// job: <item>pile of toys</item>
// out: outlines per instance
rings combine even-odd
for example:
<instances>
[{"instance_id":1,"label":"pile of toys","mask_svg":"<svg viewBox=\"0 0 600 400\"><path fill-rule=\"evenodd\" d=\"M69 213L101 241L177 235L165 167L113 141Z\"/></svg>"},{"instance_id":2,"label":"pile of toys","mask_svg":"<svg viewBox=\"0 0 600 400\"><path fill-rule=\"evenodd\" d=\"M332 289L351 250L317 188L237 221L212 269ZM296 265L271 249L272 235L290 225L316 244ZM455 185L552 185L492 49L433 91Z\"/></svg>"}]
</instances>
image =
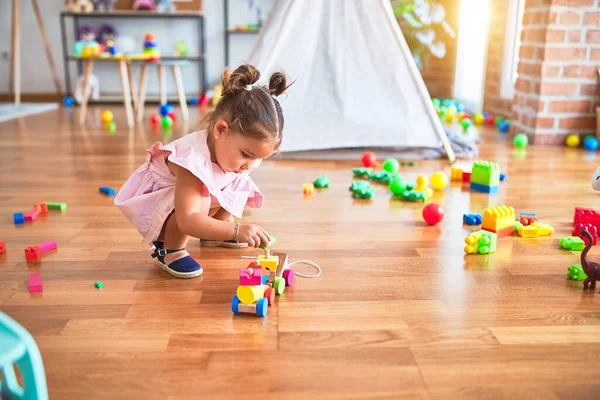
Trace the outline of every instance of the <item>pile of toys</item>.
<instances>
[{"instance_id":1,"label":"pile of toys","mask_svg":"<svg viewBox=\"0 0 600 400\"><path fill-rule=\"evenodd\" d=\"M581 251L580 258L580 263L572 264L567 267L567 279L579 281L584 281L584 290L590 288L595 290L596 280L600 280L600 264L592 262L587 259L587 252L590 248L598 243L598 232L600 228L600 212L590 208L576 207L574 212L572 237L560 238L560 248L569 251Z\"/></svg>"},{"instance_id":2,"label":"pile of toys","mask_svg":"<svg viewBox=\"0 0 600 400\"><path fill-rule=\"evenodd\" d=\"M156 62L160 61L161 56L155 36L151 33L147 33L144 37L143 49L143 53L147 61L152 62Z\"/></svg>"}]
</instances>

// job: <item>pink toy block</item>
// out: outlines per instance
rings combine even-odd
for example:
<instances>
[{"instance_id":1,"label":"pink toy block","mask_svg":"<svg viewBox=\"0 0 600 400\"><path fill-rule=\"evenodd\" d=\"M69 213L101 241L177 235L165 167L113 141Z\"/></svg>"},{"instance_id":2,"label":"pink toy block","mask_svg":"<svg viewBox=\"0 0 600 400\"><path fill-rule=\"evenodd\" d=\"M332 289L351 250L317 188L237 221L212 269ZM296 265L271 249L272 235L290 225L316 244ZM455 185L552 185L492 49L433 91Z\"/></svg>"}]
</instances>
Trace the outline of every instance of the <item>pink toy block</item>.
<instances>
[{"instance_id":1,"label":"pink toy block","mask_svg":"<svg viewBox=\"0 0 600 400\"><path fill-rule=\"evenodd\" d=\"M48 212L48 208L46 203L39 203L34 205L34 209L38 210L40 214L47 214Z\"/></svg>"},{"instance_id":2,"label":"pink toy block","mask_svg":"<svg viewBox=\"0 0 600 400\"><path fill-rule=\"evenodd\" d=\"M0 255L5 253L6 251L6 246L4 241L0 241Z\"/></svg>"},{"instance_id":3,"label":"pink toy block","mask_svg":"<svg viewBox=\"0 0 600 400\"><path fill-rule=\"evenodd\" d=\"M39 249L35 246L31 247L27 247L25 250L25 256L27 261L40 261L41 259L40 253Z\"/></svg>"},{"instance_id":4,"label":"pink toy block","mask_svg":"<svg viewBox=\"0 0 600 400\"><path fill-rule=\"evenodd\" d=\"M26 213L24 217L25 221L31 221L35 220L38 216L40 212L36 209L33 209Z\"/></svg>"},{"instance_id":5,"label":"pink toy block","mask_svg":"<svg viewBox=\"0 0 600 400\"><path fill-rule=\"evenodd\" d=\"M28 280L29 292L31 293L42 292L42 285L41 274L39 273L33 273L28 275Z\"/></svg>"},{"instance_id":6,"label":"pink toy block","mask_svg":"<svg viewBox=\"0 0 600 400\"><path fill-rule=\"evenodd\" d=\"M43 252L42 253L47 251L57 249L57 245L55 241L49 241L38 244L36 247L40 250L38 251Z\"/></svg>"},{"instance_id":7,"label":"pink toy block","mask_svg":"<svg viewBox=\"0 0 600 400\"><path fill-rule=\"evenodd\" d=\"M254 263L250 263L248 267L240 270L240 285L243 286L249 285L252 286L257 285L261 285L262 279L261 273L262 271L262 267L258 266Z\"/></svg>"}]
</instances>

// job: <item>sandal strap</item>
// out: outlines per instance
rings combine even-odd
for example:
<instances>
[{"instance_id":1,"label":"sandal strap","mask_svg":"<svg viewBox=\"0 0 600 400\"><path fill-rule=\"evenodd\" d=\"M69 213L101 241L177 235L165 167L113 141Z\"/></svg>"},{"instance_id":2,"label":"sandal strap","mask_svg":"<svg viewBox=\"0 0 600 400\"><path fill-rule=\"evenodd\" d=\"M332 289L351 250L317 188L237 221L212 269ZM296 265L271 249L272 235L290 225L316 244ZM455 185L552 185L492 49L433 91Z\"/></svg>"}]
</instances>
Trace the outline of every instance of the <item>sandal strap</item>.
<instances>
[{"instance_id":1,"label":"sandal strap","mask_svg":"<svg viewBox=\"0 0 600 400\"><path fill-rule=\"evenodd\" d=\"M159 257L163 257L167 255L168 254L170 254L186 250L185 248L177 249L171 250L173 249L165 249L159 248L161 249L157 249L151 256L154 258Z\"/></svg>"}]
</instances>

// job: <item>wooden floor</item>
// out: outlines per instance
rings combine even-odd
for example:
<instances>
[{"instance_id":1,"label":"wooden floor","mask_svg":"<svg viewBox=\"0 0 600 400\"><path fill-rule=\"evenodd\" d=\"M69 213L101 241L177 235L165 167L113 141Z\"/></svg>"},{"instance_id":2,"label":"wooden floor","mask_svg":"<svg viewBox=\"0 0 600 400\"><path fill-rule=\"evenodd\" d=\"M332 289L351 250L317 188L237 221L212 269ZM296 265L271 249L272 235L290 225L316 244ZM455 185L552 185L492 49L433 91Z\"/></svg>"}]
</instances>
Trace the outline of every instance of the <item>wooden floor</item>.
<instances>
[{"instance_id":1,"label":"wooden floor","mask_svg":"<svg viewBox=\"0 0 600 400\"><path fill-rule=\"evenodd\" d=\"M558 238L570 235L574 205L598 207L600 194L591 189L590 178L599 160L583 151L549 147L516 151L505 137L489 131L481 148L481 158L497 161L509 176L496 195L475 194L458 185L434 196L447 210L441 225L427 228L421 218L422 205L393 201L385 187L378 187L373 201L353 201L348 189L355 163L268 161L252 175L267 198L264 209L248 211L242 220L262 224L278 238L276 250L289 252L291 260L310 259L323 266L323 276L313 279L298 278L264 317L231 315L230 300L236 289L239 269L247 264L239 255L258 255L258 251L200 248L196 240L189 244L190 253L204 265L203 277L185 281L168 276L154 264L140 236L107 197L97 193L100 184L119 188L132 171L145 161L145 149L160 140L165 142L179 137L184 129L180 126L170 138L148 128L127 132L123 112L112 106L117 116L118 131L110 135L99 123L100 109L91 109L86 130L64 109L0 124L0 240L6 240L8 253L0 257L0 308L32 332L43 356L51 399L339 399L420 399L598 399L600 395L600 293L582 291L582 283L566 280L566 266L578 262L578 254L558 249ZM513 205L517 211L533 211L557 229L553 236L539 239L506 238L499 241L497 253L487 256L464 256L463 240L470 230L462 226L462 214L501 204ZM26 211L39 201L68 202L67 213L53 212L21 227L12 225L12 212ZM23 248L45 240L57 240L59 250L44 256L40 265L25 263ZM401 174L413 182L418 174L450 169L444 160L421 161L418 167L402 167ZM331 187L304 199L300 186L324 173L331 179ZM42 273L43 293L29 295L26 276L35 270ZM94 281L104 281L103 290L94 289ZM594 249L590 258L600 260L600 252Z\"/></svg>"}]
</instances>

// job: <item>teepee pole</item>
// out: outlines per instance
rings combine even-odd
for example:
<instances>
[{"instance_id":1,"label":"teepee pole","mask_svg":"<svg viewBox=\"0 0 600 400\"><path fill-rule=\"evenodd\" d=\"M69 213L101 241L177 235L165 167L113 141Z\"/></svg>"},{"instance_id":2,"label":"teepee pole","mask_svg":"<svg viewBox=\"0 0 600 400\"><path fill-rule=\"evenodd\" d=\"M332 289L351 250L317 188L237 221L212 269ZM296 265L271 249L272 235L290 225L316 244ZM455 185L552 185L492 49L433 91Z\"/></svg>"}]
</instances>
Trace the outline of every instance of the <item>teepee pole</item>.
<instances>
[{"instance_id":1,"label":"teepee pole","mask_svg":"<svg viewBox=\"0 0 600 400\"><path fill-rule=\"evenodd\" d=\"M420 95L421 99L424 103L427 114L430 119L438 137L440 139L449 159L450 163L456 162L456 156L450 144L446 133L432 104L430 95L426 87L422 77L416 65L409 48L400 29L397 22L393 16L389 0L380 0L380 4L384 9L396 38L409 69L411 77L415 83Z\"/></svg>"}]
</instances>

